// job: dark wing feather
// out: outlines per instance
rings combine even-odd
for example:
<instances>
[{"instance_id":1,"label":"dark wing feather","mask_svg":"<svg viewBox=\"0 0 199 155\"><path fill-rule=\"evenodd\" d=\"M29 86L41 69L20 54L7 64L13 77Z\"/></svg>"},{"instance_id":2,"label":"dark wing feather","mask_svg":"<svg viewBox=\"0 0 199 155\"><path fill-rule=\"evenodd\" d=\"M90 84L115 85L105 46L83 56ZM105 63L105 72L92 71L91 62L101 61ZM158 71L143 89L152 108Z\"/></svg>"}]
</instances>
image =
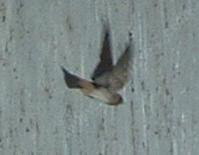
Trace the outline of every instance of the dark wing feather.
<instances>
[{"instance_id":1,"label":"dark wing feather","mask_svg":"<svg viewBox=\"0 0 199 155\"><path fill-rule=\"evenodd\" d=\"M112 72L112 77L111 75L112 80L110 82L110 89L117 90L121 89L127 82L128 80L130 67L131 63L130 63L132 58L132 54L131 50L130 45L127 47L126 47L125 51L121 56L117 62Z\"/></svg>"},{"instance_id":2,"label":"dark wing feather","mask_svg":"<svg viewBox=\"0 0 199 155\"><path fill-rule=\"evenodd\" d=\"M102 75L103 73L111 71L113 67L112 52L110 37L110 32L109 27L108 25L104 25L104 29L103 31L104 31L102 44L100 57L100 61L96 67L91 77L92 80L94 80L98 77Z\"/></svg>"},{"instance_id":3,"label":"dark wing feather","mask_svg":"<svg viewBox=\"0 0 199 155\"><path fill-rule=\"evenodd\" d=\"M78 77L77 76L70 73L63 67L61 65L61 68L64 74L64 78L65 82L69 89L70 88L81 88L80 83L80 82L82 79Z\"/></svg>"}]
</instances>

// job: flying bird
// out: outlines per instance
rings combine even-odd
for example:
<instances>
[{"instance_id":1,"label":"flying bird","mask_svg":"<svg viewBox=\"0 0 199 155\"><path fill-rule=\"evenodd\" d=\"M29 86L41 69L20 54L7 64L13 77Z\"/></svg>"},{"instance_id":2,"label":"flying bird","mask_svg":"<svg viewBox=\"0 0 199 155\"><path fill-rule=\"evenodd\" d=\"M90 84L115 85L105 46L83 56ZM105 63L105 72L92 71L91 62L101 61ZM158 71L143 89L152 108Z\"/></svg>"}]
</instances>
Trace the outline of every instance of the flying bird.
<instances>
[{"instance_id":1,"label":"flying bird","mask_svg":"<svg viewBox=\"0 0 199 155\"><path fill-rule=\"evenodd\" d=\"M87 80L73 74L68 71L63 67L61 65L61 68L64 74L64 79L66 84L68 88L80 89L82 93L86 96L100 100L109 105L118 105L124 102L122 96L117 92L127 83L129 76L129 71L131 67L131 61L133 56L132 53L132 37L133 36L129 35L129 42L125 49L123 54L120 57L115 65L113 63L112 52L110 34L110 29L108 25L104 25L103 30L103 37L100 57L100 61L95 68L93 73L91 76L91 80Z\"/></svg>"}]
</instances>

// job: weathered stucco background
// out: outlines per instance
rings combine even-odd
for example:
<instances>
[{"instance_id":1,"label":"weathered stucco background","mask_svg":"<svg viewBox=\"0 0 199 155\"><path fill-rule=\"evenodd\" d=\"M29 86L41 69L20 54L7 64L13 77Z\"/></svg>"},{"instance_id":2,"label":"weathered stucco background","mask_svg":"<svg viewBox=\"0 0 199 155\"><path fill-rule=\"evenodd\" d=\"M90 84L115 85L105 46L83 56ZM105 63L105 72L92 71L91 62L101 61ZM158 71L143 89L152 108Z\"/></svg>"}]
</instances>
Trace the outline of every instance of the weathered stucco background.
<instances>
[{"instance_id":1,"label":"weathered stucco background","mask_svg":"<svg viewBox=\"0 0 199 155\"><path fill-rule=\"evenodd\" d=\"M199 149L199 18L199 0L193 0L71 0L0 0L0 155L199 155ZM128 32L133 31L135 43L135 62L131 80L122 92L125 98L125 103L117 107L109 106L83 96L80 92L68 90L65 86L59 65L63 65L73 73L89 78L99 58L101 34L101 19L109 19L111 27L114 53L114 58L118 58L122 52L128 40Z\"/></svg>"}]
</instances>

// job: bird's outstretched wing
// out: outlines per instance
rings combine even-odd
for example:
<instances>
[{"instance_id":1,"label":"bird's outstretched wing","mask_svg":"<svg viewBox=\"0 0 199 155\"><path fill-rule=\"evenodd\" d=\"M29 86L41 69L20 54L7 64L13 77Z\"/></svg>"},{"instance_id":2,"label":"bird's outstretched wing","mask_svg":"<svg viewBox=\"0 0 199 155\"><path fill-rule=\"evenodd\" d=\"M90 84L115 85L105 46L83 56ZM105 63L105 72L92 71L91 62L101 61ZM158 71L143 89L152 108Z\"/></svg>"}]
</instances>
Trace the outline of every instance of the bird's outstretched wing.
<instances>
[{"instance_id":1,"label":"bird's outstretched wing","mask_svg":"<svg viewBox=\"0 0 199 155\"><path fill-rule=\"evenodd\" d=\"M64 74L64 78L65 82L69 89L70 88L81 88L80 81L84 80L79 77L73 74L72 74L65 69L65 68L61 66L61 68Z\"/></svg>"},{"instance_id":2,"label":"bird's outstretched wing","mask_svg":"<svg viewBox=\"0 0 199 155\"><path fill-rule=\"evenodd\" d=\"M103 29L103 35L104 35L103 37L101 51L100 57L100 61L97 65L91 77L92 80L94 80L98 77L105 73L106 72L107 72L111 71L113 67L112 52L110 36L110 29L108 24L106 24L108 23L104 24Z\"/></svg>"},{"instance_id":3,"label":"bird's outstretched wing","mask_svg":"<svg viewBox=\"0 0 199 155\"><path fill-rule=\"evenodd\" d=\"M94 80L94 82L105 87L114 92L115 92L122 88L124 85L128 80L130 67L131 65L131 61L133 57L133 53L132 55L134 49L132 49L132 42L130 41L128 46L126 48L123 54L121 55L116 64L113 68L112 71L102 74L102 75Z\"/></svg>"},{"instance_id":4,"label":"bird's outstretched wing","mask_svg":"<svg viewBox=\"0 0 199 155\"><path fill-rule=\"evenodd\" d=\"M125 51L118 60L116 64L113 69L112 73L110 77L110 83L109 85L110 89L116 91L123 88L123 86L127 83L129 78L129 73L130 69L132 62L131 64L132 56L131 45L128 45L125 50Z\"/></svg>"}]
</instances>

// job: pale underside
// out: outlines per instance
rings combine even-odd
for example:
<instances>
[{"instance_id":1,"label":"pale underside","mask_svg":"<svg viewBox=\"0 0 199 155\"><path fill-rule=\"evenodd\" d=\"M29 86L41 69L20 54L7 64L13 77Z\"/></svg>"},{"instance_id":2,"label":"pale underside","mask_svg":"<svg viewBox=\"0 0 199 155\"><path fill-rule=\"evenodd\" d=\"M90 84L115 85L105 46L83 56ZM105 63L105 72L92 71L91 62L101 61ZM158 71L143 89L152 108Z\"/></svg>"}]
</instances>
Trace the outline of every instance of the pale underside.
<instances>
[{"instance_id":1,"label":"pale underside","mask_svg":"<svg viewBox=\"0 0 199 155\"><path fill-rule=\"evenodd\" d=\"M83 94L92 98L93 98L97 99L106 103L111 102L109 101L113 100L114 95L109 91L105 88L100 88L98 89L91 89L93 90L89 89L91 90L85 89L81 89L81 90Z\"/></svg>"}]
</instances>

